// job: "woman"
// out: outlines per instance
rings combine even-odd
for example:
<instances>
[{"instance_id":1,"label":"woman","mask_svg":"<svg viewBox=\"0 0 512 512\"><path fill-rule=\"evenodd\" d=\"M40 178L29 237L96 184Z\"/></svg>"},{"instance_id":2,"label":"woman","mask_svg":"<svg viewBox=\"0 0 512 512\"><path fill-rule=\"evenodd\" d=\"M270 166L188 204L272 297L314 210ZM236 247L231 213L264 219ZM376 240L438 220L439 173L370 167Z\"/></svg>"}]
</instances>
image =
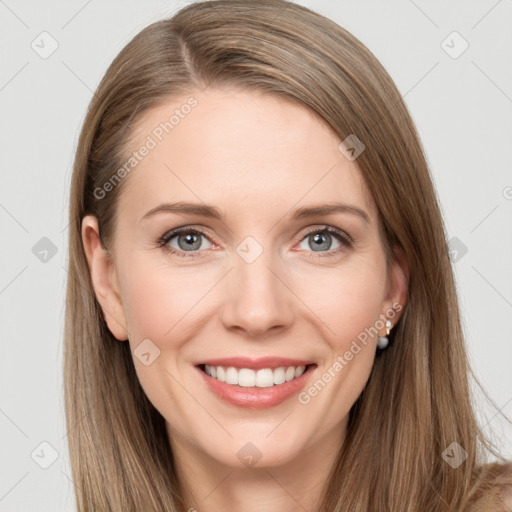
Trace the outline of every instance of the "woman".
<instances>
[{"instance_id":1,"label":"woman","mask_svg":"<svg viewBox=\"0 0 512 512\"><path fill-rule=\"evenodd\" d=\"M169 19L152 24L135 37L114 60L94 95L80 136L71 188L69 278L66 317L65 380L69 446L79 510L193 511L244 510L374 511L511 510L512 468L480 433L470 399L467 362L455 288L442 219L419 139L400 93L376 58L346 30L308 9L285 1L257 2L222 0L191 4ZM486 464L486 453L493 453L502 463Z\"/></svg>"}]
</instances>

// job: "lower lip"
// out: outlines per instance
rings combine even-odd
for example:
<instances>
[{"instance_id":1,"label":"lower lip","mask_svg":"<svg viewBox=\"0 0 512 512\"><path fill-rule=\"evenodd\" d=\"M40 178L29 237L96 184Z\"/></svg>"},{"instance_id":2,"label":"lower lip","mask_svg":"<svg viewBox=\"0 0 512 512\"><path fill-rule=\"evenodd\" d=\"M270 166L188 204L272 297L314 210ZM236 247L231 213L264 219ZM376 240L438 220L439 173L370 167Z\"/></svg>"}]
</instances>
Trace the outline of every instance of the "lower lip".
<instances>
[{"instance_id":1,"label":"lower lip","mask_svg":"<svg viewBox=\"0 0 512 512\"><path fill-rule=\"evenodd\" d=\"M316 365L310 365L301 376L285 383L264 388L254 387L247 388L236 385L227 384L207 375L201 368L196 367L202 376L210 390L220 398L236 406L248 408L259 409L276 406L299 392L305 385Z\"/></svg>"}]
</instances>

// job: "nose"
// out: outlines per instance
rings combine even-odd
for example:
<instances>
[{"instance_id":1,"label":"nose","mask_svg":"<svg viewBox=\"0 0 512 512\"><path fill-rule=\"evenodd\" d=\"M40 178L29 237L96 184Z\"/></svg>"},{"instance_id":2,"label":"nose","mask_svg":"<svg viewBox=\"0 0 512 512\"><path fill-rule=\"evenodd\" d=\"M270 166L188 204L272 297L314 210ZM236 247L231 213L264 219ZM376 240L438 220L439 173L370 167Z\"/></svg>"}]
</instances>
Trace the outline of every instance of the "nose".
<instances>
[{"instance_id":1,"label":"nose","mask_svg":"<svg viewBox=\"0 0 512 512\"><path fill-rule=\"evenodd\" d=\"M256 260L250 263L237 255L234 255L234 269L228 274L224 292L226 293L221 312L221 320L226 329L243 333L251 337L263 337L270 332L276 333L287 329L292 325L294 316L293 294L287 286L285 271L270 256L270 252L265 251Z\"/></svg>"}]
</instances>

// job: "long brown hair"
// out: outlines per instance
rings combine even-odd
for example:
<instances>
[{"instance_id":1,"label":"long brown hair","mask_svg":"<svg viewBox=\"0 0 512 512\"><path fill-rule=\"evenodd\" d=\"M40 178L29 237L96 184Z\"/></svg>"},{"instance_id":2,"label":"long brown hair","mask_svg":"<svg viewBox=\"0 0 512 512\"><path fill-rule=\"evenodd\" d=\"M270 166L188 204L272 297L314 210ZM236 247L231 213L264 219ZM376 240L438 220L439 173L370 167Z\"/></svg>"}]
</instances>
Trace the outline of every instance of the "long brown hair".
<instances>
[{"instance_id":1,"label":"long brown hair","mask_svg":"<svg viewBox=\"0 0 512 512\"><path fill-rule=\"evenodd\" d=\"M227 86L264 92L297 102L318 115L343 140L353 133L367 146L356 162L379 210L389 263L395 256L393 248L403 249L409 269L408 299L401 318L391 333L391 346L376 357L366 388L351 409L347 435L325 488L320 511L391 511L484 510L506 510L499 496L499 480L512 465L488 463L488 452L504 460L479 430L471 401L469 378L473 376L467 360L457 297L441 213L418 135L401 95L382 65L362 43L334 22L302 6L284 1L215 0L190 4L169 19L154 23L137 34L111 64L93 97L79 139L71 186L69 237L69 276L67 290L64 367L66 416L71 463L78 511L186 511L163 418L147 399L137 379L128 343L118 343L107 327L92 286L81 237L81 221L87 213L97 216L102 244L107 248L115 235L116 205L124 180L103 197L96 194L126 161L132 126L142 113L176 95L189 94L206 87ZM455 469L441 455L455 441L467 452L467 459Z\"/></svg>"}]
</instances>

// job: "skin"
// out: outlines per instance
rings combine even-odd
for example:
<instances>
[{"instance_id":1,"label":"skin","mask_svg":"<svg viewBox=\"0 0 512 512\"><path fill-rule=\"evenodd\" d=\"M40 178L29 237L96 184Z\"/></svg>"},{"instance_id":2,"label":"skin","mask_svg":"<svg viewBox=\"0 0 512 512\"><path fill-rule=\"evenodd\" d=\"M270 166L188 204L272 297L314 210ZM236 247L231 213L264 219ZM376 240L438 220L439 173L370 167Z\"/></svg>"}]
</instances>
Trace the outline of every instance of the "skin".
<instances>
[{"instance_id":1,"label":"skin","mask_svg":"<svg viewBox=\"0 0 512 512\"><path fill-rule=\"evenodd\" d=\"M294 512L300 508L315 510L324 482L345 435L348 413L367 382L375 356L377 337L370 337L362 348L308 404L301 404L295 396L276 406L264 409L243 409L222 401L207 388L193 364L205 359L234 356L262 357L268 355L312 360L318 365L308 382L313 383L345 353L357 336L392 308L394 302L405 306L408 272L402 257L387 271L384 251L377 224L377 209L356 165L337 150L341 140L328 126L304 107L280 98L239 90L218 89L193 92L198 104L127 176L118 203L115 239L109 253L99 245L97 221L92 215L83 219L82 236L96 294L110 330L120 342L129 342L132 352L147 338L161 351L148 367L134 356L136 372L146 395L166 420L178 472L185 488L187 506L205 512L222 510ZM199 249L186 253L182 235L181 257L158 246L157 240L169 231L182 225L207 232ZM151 131L190 96L181 96L153 109L140 118L131 142L131 150L138 149ZM162 213L140 220L158 204L177 201L204 203L218 207L225 215L224 221L188 214ZM370 223L351 213L337 213L292 221L291 214L296 208L342 200L367 212ZM329 235L319 252L306 229L333 226L355 240L349 248ZM248 235L256 239L264 252L250 264L235 251ZM254 467L246 467L236 454L248 441L258 448L261 458ZM167 244L180 249L177 236Z\"/></svg>"}]
</instances>

